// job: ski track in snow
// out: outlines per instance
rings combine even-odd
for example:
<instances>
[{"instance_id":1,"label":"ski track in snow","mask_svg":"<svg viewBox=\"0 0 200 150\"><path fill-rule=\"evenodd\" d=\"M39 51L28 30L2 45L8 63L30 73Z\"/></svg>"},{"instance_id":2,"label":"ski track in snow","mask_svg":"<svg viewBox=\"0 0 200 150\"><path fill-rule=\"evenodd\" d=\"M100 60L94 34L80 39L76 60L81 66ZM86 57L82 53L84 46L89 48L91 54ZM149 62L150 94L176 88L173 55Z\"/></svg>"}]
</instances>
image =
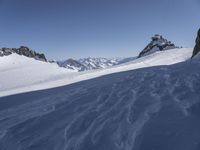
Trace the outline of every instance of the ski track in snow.
<instances>
[{"instance_id":1,"label":"ski track in snow","mask_svg":"<svg viewBox=\"0 0 200 150\"><path fill-rule=\"evenodd\" d=\"M195 106L200 106L200 91L200 62L196 61L191 61L169 66L163 66L146 68L103 76L98 78L48 90L38 91L10 96L0 98L0 150L91 150L145 150L149 149L160 150L175 150L179 149L184 150L197 150L199 146L200 132L199 124L200 126L199 113L191 109ZM179 127L179 122L184 123ZM190 128L190 134L186 131ZM159 133L160 129L163 132ZM158 140L152 141L154 139Z\"/></svg>"}]
</instances>

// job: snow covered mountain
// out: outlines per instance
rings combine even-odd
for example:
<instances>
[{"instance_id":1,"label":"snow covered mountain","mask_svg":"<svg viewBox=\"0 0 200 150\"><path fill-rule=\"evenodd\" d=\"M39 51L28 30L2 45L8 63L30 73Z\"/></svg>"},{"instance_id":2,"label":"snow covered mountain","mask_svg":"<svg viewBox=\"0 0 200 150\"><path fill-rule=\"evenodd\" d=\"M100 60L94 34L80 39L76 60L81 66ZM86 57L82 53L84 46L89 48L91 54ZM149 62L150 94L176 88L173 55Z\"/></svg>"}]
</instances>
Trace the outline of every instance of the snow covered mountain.
<instances>
[{"instance_id":1,"label":"snow covered mountain","mask_svg":"<svg viewBox=\"0 0 200 150\"><path fill-rule=\"evenodd\" d=\"M74 59L70 59L63 61L58 61L58 65L61 67L67 68L70 69L77 71L84 71L97 69L101 69L112 66L117 65L131 61L137 58L133 57L125 58L110 58L112 59L105 58L101 58L87 57L89 58L84 58L76 60Z\"/></svg>"},{"instance_id":2,"label":"snow covered mountain","mask_svg":"<svg viewBox=\"0 0 200 150\"><path fill-rule=\"evenodd\" d=\"M62 67L76 71L84 71L88 70L86 66L80 62L74 59L68 59L64 61L57 61L57 64L61 67Z\"/></svg>"},{"instance_id":3,"label":"snow covered mountain","mask_svg":"<svg viewBox=\"0 0 200 150\"><path fill-rule=\"evenodd\" d=\"M200 150L200 98L200 56L197 56L192 60L186 60L192 55L192 49L173 49L175 50L157 52L120 66L115 66L108 69L102 69L104 76L61 87L39 91L25 93L0 98L0 148L3 150L46 150L44 149L53 150ZM94 77L95 72L100 75L102 73L98 70L86 75ZM167 64L176 63L185 60L187 61L171 65ZM119 72L114 74L108 73Z\"/></svg>"},{"instance_id":4,"label":"snow covered mountain","mask_svg":"<svg viewBox=\"0 0 200 150\"><path fill-rule=\"evenodd\" d=\"M90 57L86 58L80 59L78 61L80 62L86 66L87 66L88 70L98 69L103 68L107 68L105 67L112 66L118 64L118 60L117 59L113 59L99 58L95 58Z\"/></svg>"},{"instance_id":5,"label":"snow covered mountain","mask_svg":"<svg viewBox=\"0 0 200 150\"><path fill-rule=\"evenodd\" d=\"M31 91L51 88L65 85L89 79L98 77L104 75L125 71L141 68L153 66L164 65L168 65L173 64L184 61L190 58L192 54L192 49L186 49L175 49L167 51L159 51L150 55L136 59L127 63L123 63L119 65L112 66L102 69L92 70L84 72L77 72L70 69L66 69L61 67L54 63L49 63L41 61L37 61L37 60L16 54L13 54L8 56L0 57L0 75L1 73L0 82L0 96L4 96L19 93Z\"/></svg>"},{"instance_id":6,"label":"snow covered mountain","mask_svg":"<svg viewBox=\"0 0 200 150\"><path fill-rule=\"evenodd\" d=\"M161 36L162 35L157 34L153 36L151 42L144 48L145 49L141 51L138 57L140 57L151 54L157 51L169 50L170 49L179 48L172 43L170 42L172 41L169 41Z\"/></svg>"}]
</instances>

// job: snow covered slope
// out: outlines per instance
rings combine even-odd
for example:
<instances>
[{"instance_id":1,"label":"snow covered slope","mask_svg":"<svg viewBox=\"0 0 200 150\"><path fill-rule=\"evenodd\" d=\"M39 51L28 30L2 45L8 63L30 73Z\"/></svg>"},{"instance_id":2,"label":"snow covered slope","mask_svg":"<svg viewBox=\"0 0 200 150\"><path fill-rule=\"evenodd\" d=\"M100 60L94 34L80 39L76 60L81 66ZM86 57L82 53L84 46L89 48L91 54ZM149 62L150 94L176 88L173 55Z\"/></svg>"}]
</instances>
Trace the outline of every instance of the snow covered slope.
<instances>
[{"instance_id":1,"label":"snow covered slope","mask_svg":"<svg viewBox=\"0 0 200 150\"><path fill-rule=\"evenodd\" d=\"M173 49L166 51L160 51L144 57L135 60L130 62L103 69L94 70L85 72L72 72L68 70L60 68L55 64L48 63L37 61L33 59L28 58L14 54L4 57L0 57L0 72L1 76L0 81L0 96L4 96L12 94L20 93L24 92L44 89L61 86L84 80L86 80L104 75L141 68L145 67L163 65L168 65L184 61L191 57L192 49Z\"/></svg>"},{"instance_id":2,"label":"snow covered slope","mask_svg":"<svg viewBox=\"0 0 200 150\"><path fill-rule=\"evenodd\" d=\"M168 66L156 66L112 74L66 86L42 91L38 91L21 94L0 98L0 149L5 150L103 150L200 150L200 59L196 58L193 60L189 60L185 62ZM158 53L145 60L144 58L136 63L141 67L140 63L149 65L154 62L155 65L161 63L171 63L176 61L185 59L187 57L177 52L176 56L172 55L168 56L163 53ZM133 64L127 64L128 69L134 68ZM152 57L161 59L156 60ZM163 60L167 57L169 59Z\"/></svg>"},{"instance_id":3,"label":"snow covered slope","mask_svg":"<svg viewBox=\"0 0 200 150\"><path fill-rule=\"evenodd\" d=\"M1 57L0 58L0 92L9 90L16 89L23 87L29 88L29 86L32 86L46 82L59 79L65 77L66 75L73 74L73 71L58 67L56 64L53 64L41 61L36 60L32 58L30 58L16 54L10 54L12 55Z\"/></svg>"}]
</instances>

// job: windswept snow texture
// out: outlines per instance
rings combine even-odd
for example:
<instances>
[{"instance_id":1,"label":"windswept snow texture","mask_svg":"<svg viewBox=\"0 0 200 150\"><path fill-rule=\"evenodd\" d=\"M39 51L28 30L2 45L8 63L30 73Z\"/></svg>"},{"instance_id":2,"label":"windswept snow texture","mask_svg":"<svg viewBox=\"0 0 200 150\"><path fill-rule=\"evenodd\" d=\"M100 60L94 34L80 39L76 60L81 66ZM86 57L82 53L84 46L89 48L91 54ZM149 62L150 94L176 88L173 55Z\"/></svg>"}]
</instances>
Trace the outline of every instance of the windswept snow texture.
<instances>
[{"instance_id":1,"label":"windswept snow texture","mask_svg":"<svg viewBox=\"0 0 200 150\"><path fill-rule=\"evenodd\" d=\"M0 75L1 73L0 82L0 97L3 96L32 91L51 88L65 85L73 83L98 77L104 75L125 71L152 66L167 65L173 64L184 61L191 57L192 53L192 49L186 49L176 49L165 51L160 51L147 56L142 57L130 62L119 65L114 66L103 69L99 69L90 71L82 72L73 72L67 69L61 68L55 64L47 63L14 54L10 55L11 56L0 57Z\"/></svg>"},{"instance_id":2,"label":"windswept snow texture","mask_svg":"<svg viewBox=\"0 0 200 150\"><path fill-rule=\"evenodd\" d=\"M57 88L21 94L0 98L0 149L3 150L200 150L200 61L196 59L182 63L169 66L161 66L145 68L108 75L93 79Z\"/></svg>"}]
</instances>

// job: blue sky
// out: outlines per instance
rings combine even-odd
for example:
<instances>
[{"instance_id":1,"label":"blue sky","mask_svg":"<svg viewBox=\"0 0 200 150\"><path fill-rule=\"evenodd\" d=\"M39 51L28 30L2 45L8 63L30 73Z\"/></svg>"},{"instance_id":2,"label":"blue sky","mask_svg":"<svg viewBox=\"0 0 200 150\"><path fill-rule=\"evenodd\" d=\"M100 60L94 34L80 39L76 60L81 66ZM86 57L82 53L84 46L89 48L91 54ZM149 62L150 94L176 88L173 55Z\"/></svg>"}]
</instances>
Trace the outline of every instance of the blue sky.
<instances>
[{"instance_id":1,"label":"blue sky","mask_svg":"<svg viewBox=\"0 0 200 150\"><path fill-rule=\"evenodd\" d=\"M179 46L188 47L193 47L196 34L197 31L200 26L200 4L199 0L0 0L0 22L1 26L0 31L0 47L19 47L21 44L27 46L37 51L45 53L48 58L63 59L71 57L76 58L91 56L94 57L119 57L134 56L145 47L153 34L159 33Z\"/></svg>"}]
</instances>

